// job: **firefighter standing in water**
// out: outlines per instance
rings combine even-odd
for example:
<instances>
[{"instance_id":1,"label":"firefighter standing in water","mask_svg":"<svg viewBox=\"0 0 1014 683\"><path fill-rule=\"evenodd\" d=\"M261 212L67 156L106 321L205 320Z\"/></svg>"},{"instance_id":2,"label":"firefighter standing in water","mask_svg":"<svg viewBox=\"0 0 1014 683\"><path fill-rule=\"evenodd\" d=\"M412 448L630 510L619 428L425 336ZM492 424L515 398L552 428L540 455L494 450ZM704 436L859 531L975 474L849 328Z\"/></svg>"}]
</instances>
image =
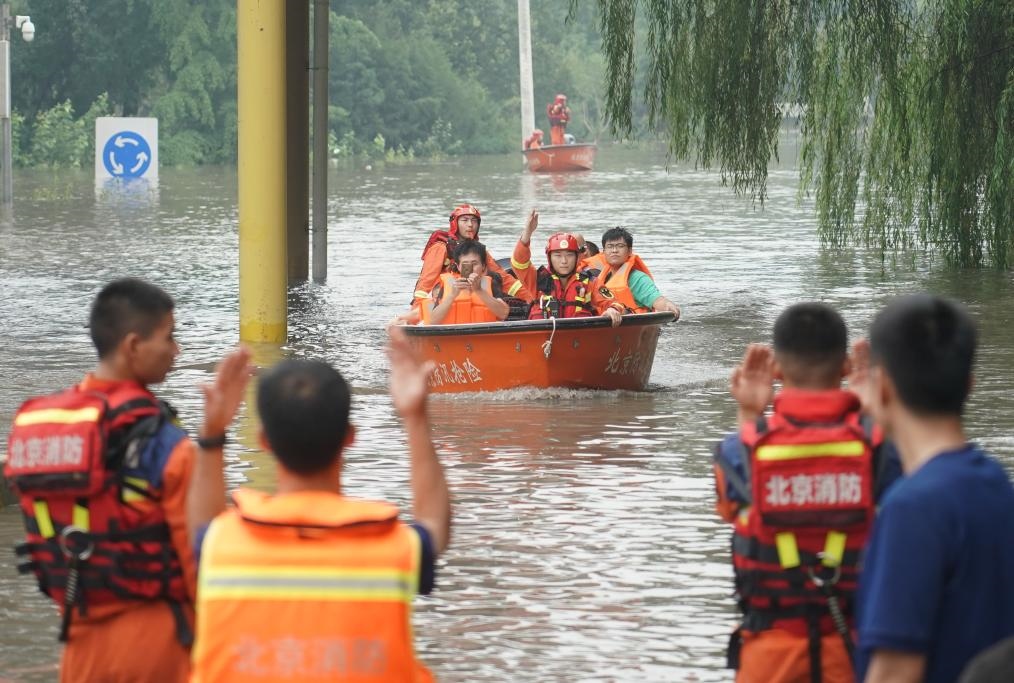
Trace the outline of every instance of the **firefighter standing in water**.
<instances>
[{"instance_id":1,"label":"firefighter standing in water","mask_svg":"<svg viewBox=\"0 0 1014 683\"><path fill-rule=\"evenodd\" d=\"M578 269L581 248L575 235L564 232L555 233L547 241L546 250L547 266L532 268L530 245L532 236L537 229L539 214L533 210L514 249L511 260L512 268L528 289L537 293L529 314L530 319L586 317L601 315L609 317L614 327L620 324L624 306L605 297L592 286L593 277L587 272Z\"/></svg>"},{"instance_id":2,"label":"firefighter standing in water","mask_svg":"<svg viewBox=\"0 0 1014 683\"><path fill-rule=\"evenodd\" d=\"M726 437L715 450L715 473L719 515L734 526L732 549L737 597L744 621L730 639L729 666L737 670L737 683L853 683L852 662L855 594L860 552L868 536L879 494L901 474L897 454L861 414L859 397L840 386L850 368L845 323L835 311L824 304L804 303L791 306L775 320L773 348L753 343L731 376L731 392L738 405L739 432ZM774 398L772 415L764 417L777 377L784 387Z\"/></svg>"},{"instance_id":3,"label":"firefighter standing in water","mask_svg":"<svg viewBox=\"0 0 1014 683\"><path fill-rule=\"evenodd\" d=\"M59 394L28 400L15 415L5 473L19 493L29 541L18 549L22 571L34 571L41 589L59 605L62 615L60 640L65 642L60 665L60 681L162 681L182 683L188 679L193 628L195 566L185 523L185 498L195 459L194 445L175 421L175 412L151 393L147 386L163 382L180 350L174 337L173 300L159 287L130 277L109 283L96 297L89 316L90 334L99 356L98 365L79 385Z\"/></svg>"},{"instance_id":4,"label":"firefighter standing in water","mask_svg":"<svg viewBox=\"0 0 1014 683\"><path fill-rule=\"evenodd\" d=\"M457 245L466 240L477 240L481 222L481 216L477 208L469 204L461 204L450 214L448 230L437 230L431 234L426 244L422 255L423 265L415 286L412 303L413 315L400 316L405 320L419 320L419 304L430 298L430 293L439 282L441 274L453 271L453 258ZM506 295L512 297L516 297L526 302L531 301L531 295L516 278L505 272L487 252L487 271L500 275Z\"/></svg>"},{"instance_id":5,"label":"firefighter standing in water","mask_svg":"<svg viewBox=\"0 0 1014 683\"><path fill-rule=\"evenodd\" d=\"M565 138L566 126L570 119L570 108L566 105L567 99L565 94L557 94L554 101L547 105L547 115L551 124L550 133L551 145L561 145L565 144Z\"/></svg>"},{"instance_id":6,"label":"firefighter standing in water","mask_svg":"<svg viewBox=\"0 0 1014 683\"><path fill-rule=\"evenodd\" d=\"M390 396L407 434L414 523L403 523L395 505L344 496L343 463L355 432L349 421L351 390L338 372L322 361L286 359L260 376L256 409L261 421L260 443L277 461L276 492L272 495L242 488L232 495L237 506L226 511L224 469L222 453L206 453L198 460L188 503L188 524L194 537L201 538L197 641L194 647L194 683L220 683L237 681L354 681L379 683L432 681L432 674L415 658L410 609L415 593L429 593L433 586L436 557L446 549L450 538L451 506L445 475L432 444L427 406L427 383L433 364L419 361L402 329L390 328ZM227 380L205 390L206 405L227 404L232 410L211 410L224 433L237 405L233 397L241 396L250 373L238 368L219 373Z\"/></svg>"}]
</instances>

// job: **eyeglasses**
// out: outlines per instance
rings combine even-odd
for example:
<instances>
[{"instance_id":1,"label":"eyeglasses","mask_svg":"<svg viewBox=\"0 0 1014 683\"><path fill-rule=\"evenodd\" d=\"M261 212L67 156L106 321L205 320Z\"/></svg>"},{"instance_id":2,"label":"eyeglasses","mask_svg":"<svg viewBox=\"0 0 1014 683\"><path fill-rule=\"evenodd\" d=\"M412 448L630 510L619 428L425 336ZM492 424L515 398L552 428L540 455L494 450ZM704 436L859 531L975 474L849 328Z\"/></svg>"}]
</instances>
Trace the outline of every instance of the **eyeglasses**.
<instances>
[{"instance_id":1,"label":"eyeglasses","mask_svg":"<svg viewBox=\"0 0 1014 683\"><path fill-rule=\"evenodd\" d=\"M628 248L625 242L621 242L617 243L612 243L603 245L603 251L622 251Z\"/></svg>"}]
</instances>

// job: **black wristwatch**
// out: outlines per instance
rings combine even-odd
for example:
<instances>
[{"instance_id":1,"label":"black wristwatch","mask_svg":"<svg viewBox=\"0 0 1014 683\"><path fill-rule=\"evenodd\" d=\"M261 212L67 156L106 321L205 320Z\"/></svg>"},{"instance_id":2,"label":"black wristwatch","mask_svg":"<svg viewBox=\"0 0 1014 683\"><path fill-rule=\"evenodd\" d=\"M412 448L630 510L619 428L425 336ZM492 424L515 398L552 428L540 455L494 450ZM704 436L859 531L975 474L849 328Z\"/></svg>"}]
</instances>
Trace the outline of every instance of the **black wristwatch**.
<instances>
[{"instance_id":1,"label":"black wristwatch","mask_svg":"<svg viewBox=\"0 0 1014 683\"><path fill-rule=\"evenodd\" d=\"M199 448L203 450L221 449L226 444L227 440L226 433L219 434L221 435L206 437L199 437L196 439L196 443Z\"/></svg>"}]
</instances>

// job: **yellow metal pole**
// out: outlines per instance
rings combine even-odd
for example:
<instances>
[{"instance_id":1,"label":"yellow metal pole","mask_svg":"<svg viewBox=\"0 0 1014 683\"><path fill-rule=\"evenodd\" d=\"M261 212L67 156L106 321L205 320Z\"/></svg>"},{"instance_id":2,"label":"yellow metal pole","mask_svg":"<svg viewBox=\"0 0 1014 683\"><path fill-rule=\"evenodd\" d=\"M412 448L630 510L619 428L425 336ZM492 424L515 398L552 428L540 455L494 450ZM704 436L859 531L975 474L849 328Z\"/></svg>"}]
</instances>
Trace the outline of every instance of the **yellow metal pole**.
<instances>
[{"instance_id":1,"label":"yellow metal pole","mask_svg":"<svg viewBox=\"0 0 1014 683\"><path fill-rule=\"evenodd\" d=\"M285 0L237 0L238 195L239 215L240 336L243 341L282 343L286 342L287 282L286 196Z\"/></svg>"}]
</instances>

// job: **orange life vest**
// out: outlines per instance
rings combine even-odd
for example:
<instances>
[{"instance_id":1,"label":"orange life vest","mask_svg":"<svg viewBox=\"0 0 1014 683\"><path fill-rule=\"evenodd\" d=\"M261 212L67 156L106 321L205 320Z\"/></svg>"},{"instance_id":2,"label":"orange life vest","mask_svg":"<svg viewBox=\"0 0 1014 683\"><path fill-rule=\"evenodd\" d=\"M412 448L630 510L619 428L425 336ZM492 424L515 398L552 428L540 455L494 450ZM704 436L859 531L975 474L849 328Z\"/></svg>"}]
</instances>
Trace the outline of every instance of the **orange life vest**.
<instances>
[{"instance_id":1,"label":"orange life vest","mask_svg":"<svg viewBox=\"0 0 1014 683\"><path fill-rule=\"evenodd\" d=\"M495 322L499 320L496 316L475 292L462 291L456 297L447 315L439 324L458 324L488 322ZM421 311L423 324L431 324L432 311L437 304L432 298L423 302ZM441 286L444 297L451 291L451 281L458 279L457 273L442 273L441 278ZM492 296L492 278L486 274L481 279L482 288Z\"/></svg>"},{"instance_id":2,"label":"orange life vest","mask_svg":"<svg viewBox=\"0 0 1014 683\"><path fill-rule=\"evenodd\" d=\"M178 604L189 601L179 558L171 545L168 523L146 480L130 475L153 438L162 440L162 447L171 448L186 435L169 422L176 413L137 383L122 383L109 394L73 388L57 394L29 399L18 410L10 436L5 475L18 492L28 539L15 549L23 560L18 567L20 573L34 572L41 591L51 597L65 612L59 639L64 640L75 606L83 614L89 605L131 600L168 600L177 616L181 641L189 645L190 634Z\"/></svg>"},{"instance_id":3,"label":"orange life vest","mask_svg":"<svg viewBox=\"0 0 1014 683\"><path fill-rule=\"evenodd\" d=\"M415 657L411 626L412 600L418 588L420 543L418 533L398 520L398 508L385 503L356 500L324 492L303 492L274 496L241 489L233 494L237 507L220 515L211 523L203 544L198 583L198 637L194 650L193 682L263 681L344 681L365 683L430 681L433 677Z\"/></svg>"},{"instance_id":4,"label":"orange life vest","mask_svg":"<svg viewBox=\"0 0 1014 683\"><path fill-rule=\"evenodd\" d=\"M565 287L561 278L543 266L538 271L538 285L539 295L530 310L529 319L536 319L586 317L595 315L591 302L591 278L586 272L576 272L567 282Z\"/></svg>"},{"instance_id":5,"label":"orange life vest","mask_svg":"<svg viewBox=\"0 0 1014 683\"><path fill-rule=\"evenodd\" d=\"M613 272L606 263L597 277L594 284L606 298L613 298L635 313L651 312L650 308L638 305L629 287L629 277L632 270L638 270L652 278L651 272L637 254L632 254L627 261ZM607 291L611 296L607 295Z\"/></svg>"},{"instance_id":6,"label":"orange life vest","mask_svg":"<svg viewBox=\"0 0 1014 683\"><path fill-rule=\"evenodd\" d=\"M605 260L605 254L600 251L594 255L583 259L579 263L577 269L580 271L587 270L591 271L592 275L596 277L604 270L608 268L608 264Z\"/></svg>"},{"instance_id":7,"label":"orange life vest","mask_svg":"<svg viewBox=\"0 0 1014 683\"><path fill-rule=\"evenodd\" d=\"M742 428L740 436L749 454L749 506L740 511L734 527L733 556L737 595L744 614L743 630L754 632L776 627L813 640L837 630L851 647L849 632L859 568L859 556L870 530L875 512L874 491L873 432L861 423L857 402L838 421L829 423L797 423L777 414ZM837 607L840 617L832 614Z\"/></svg>"},{"instance_id":8,"label":"orange life vest","mask_svg":"<svg viewBox=\"0 0 1014 683\"><path fill-rule=\"evenodd\" d=\"M430 235L424 247L421 258L425 258L425 255L429 248L435 244L443 244L446 251L443 266L445 270L450 267L455 249L462 241L455 232L455 235L446 230L435 230Z\"/></svg>"}]
</instances>

